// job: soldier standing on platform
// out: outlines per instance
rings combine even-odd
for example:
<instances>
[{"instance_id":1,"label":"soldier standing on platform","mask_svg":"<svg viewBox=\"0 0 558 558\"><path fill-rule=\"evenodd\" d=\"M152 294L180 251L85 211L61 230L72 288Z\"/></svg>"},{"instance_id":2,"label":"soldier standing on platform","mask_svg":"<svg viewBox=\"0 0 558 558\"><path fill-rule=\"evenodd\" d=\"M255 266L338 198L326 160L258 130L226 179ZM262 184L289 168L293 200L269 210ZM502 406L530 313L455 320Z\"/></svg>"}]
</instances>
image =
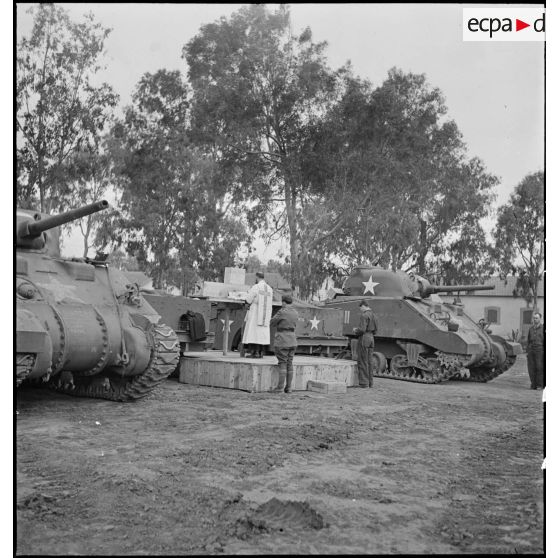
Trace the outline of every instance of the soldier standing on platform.
<instances>
[{"instance_id":1,"label":"soldier standing on platform","mask_svg":"<svg viewBox=\"0 0 558 558\"><path fill-rule=\"evenodd\" d=\"M245 347L252 344L252 354L246 354L247 357L258 358L262 358L264 347L270 343L270 321L272 312L273 290L265 281L263 272L256 272L256 284L249 291L246 300L250 307L246 315L242 342Z\"/></svg>"},{"instance_id":2,"label":"soldier standing on platform","mask_svg":"<svg viewBox=\"0 0 558 558\"><path fill-rule=\"evenodd\" d=\"M366 301L362 301L359 305L361 312L359 327L352 329L359 339L358 346L358 367L359 387L366 388L373 388L373 370L374 334L377 328L376 321L373 313Z\"/></svg>"},{"instance_id":3,"label":"soldier standing on platform","mask_svg":"<svg viewBox=\"0 0 558 558\"><path fill-rule=\"evenodd\" d=\"M540 312L533 312L533 324L529 329L527 339L527 356L528 372L530 380L530 385L531 389L544 388L545 382L544 351L544 334L542 322L542 316Z\"/></svg>"},{"instance_id":4,"label":"soldier standing on platform","mask_svg":"<svg viewBox=\"0 0 558 558\"><path fill-rule=\"evenodd\" d=\"M291 394L293 375L294 371L293 366L293 360L295 351L297 344L295 330L298 318L298 313L292 306L292 297L289 295L282 295L282 307L271 320L271 325L276 326L276 332L274 338L274 349L279 365L279 379L277 387L271 391L278 393L284 391Z\"/></svg>"}]
</instances>

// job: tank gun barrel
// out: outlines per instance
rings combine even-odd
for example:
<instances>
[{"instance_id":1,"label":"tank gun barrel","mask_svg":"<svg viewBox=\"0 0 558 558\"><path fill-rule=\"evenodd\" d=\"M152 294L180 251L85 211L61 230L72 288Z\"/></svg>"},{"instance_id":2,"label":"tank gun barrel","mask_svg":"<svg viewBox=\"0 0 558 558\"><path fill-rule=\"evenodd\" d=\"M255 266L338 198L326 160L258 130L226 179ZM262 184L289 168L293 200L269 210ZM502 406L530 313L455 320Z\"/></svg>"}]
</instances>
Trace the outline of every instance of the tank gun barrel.
<instances>
[{"instance_id":1,"label":"tank gun barrel","mask_svg":"<svg viewBox=\"0 0 558 558\"><path fill-rule=\"evenodd\" d=\"M57 215L55 215L43 218L26 224L25 236L32 237L36 237L40 236L42 232L100 211L109 207L109 204L107 200L101 200Z\"/></svg>"},{"instance_id":2,"label":"tank gun barrel","mask_svg":"<svg viewBox=\"0 0 558 558\"><path fill-rule=\"evenodd\" d=\"M427 285L423 290L421 294L423 298L427 297L435 293L443 293L460 291L463 292L468 292L480 290L492 290L496 287L493 285Z\"/></svg>"}]
</instances>

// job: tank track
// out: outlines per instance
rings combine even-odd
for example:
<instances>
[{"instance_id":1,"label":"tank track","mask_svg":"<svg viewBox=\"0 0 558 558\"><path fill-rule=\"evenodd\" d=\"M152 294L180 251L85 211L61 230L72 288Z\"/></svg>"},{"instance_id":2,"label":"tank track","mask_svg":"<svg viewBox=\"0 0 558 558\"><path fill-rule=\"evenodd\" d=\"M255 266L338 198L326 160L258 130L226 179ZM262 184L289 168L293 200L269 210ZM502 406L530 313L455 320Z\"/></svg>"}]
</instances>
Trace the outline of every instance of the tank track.
<instances>
[{"instance_id":1,"label":"tank track","mask_svg":"<svg viewBox=\"0 0 558 558\"><path fill-rule=\"evenodd\" d=\"M16 387L19 387L22 382L28 377L32 370L36 359L36 355L29 353L16 353Z\"/></svg>"},{"instance_id":2,"label":"tank track","mask_svg":"<svg viewBox=\"0 0 558 558\"><path fill-rule=\"evenodd\" d=\"M495 367L486 367L470 368L470 376L466 378L454 378L458 380L474 382L487 382L495 378L513 366L516 360L516 355L506 356L506 359L502 365Z\"/></svg>"},{"instance_id":3,"label":"tank track","mask_svg":"<svg viewBox=\"0 0 558 558\"><path fill-rule=\"evenodd\" d=\"M147 395L154 389L174 371L179 361L180 347L176 333L169 327L163 324L158 324L152 328L153 348L148 367L139 375L124 378L113 374L99 374L92 376L74 376L69 379L64 378L64 372L49 382L49 387L59 392L75 396L97 398L123 402L136 400Z\"/></svg>"},{"instance_id":4,"label":"tank track","mask_svg":"<svg viewBox=\"0 0 558 558\"><path fill-rule=\"evenodd\" d=\"M455 372L446 367L439 366L435 369L425 370L426 362L424 367L402 366L394 366L393 358L389 365L382 371L374 371L374 376L382 377L410 382L431 384L443 382L450 379Z\"/></svg>"},{"instance_id":5,"label":"tank track","mask_svg":"<svg viewBox=\"0 0 558 558\"><path fill-rule=\"evenodd\" d=\"M452 378L453 372L449 372L448 370L443 370L431 373L418 369L412 367L408 367L408 371L396 373L392 372L388 367L383 373L374 373L374 377L381 377L405 381L430 384L443 382Z\"/></svg>"}]
</instances>

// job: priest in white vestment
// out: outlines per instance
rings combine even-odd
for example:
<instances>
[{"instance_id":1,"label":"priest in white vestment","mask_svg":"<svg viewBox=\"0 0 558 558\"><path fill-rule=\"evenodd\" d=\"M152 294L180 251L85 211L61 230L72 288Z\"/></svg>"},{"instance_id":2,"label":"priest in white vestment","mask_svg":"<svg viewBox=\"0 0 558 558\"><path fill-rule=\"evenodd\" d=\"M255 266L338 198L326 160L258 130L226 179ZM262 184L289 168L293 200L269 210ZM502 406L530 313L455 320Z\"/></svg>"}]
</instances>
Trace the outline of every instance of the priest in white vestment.
<instances>
[{"instance_id":1,"label":"priest in white vestment","mask_svg":"<svg viewBox=\"0 0 558 558\"><path fill-rule=\"evenodd\" d=\"M246 314L242 342L246 349L251 349L252 353L245 355L254 358L262 358L264 347L270 344L270 323L272 311L273 291L271 287L265 282L263 273L257 271L256 276L256 283L249 291L245 301L251 306Z\"/></svg>"}]
</instances>

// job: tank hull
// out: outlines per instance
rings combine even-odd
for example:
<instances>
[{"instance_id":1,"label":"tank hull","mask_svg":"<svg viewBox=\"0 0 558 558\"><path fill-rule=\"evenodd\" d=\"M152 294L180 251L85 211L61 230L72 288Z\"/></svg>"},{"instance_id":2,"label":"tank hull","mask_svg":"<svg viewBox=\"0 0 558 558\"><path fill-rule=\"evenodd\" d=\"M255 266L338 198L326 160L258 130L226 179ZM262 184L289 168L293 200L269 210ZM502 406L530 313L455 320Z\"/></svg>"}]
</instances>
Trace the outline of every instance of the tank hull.
<instances>
[{"instance_id":1,"label":"tank hull","mask_svg":"<svg viewBox=\"0 0 558 558\"><path fill-rule=\"evenodd\" d=\"M315 306L310 304L304 305L293 304L300 316L295 331L297 342L297 354L332 356L338 355L347 349L348 339L343 333L343 314L336 309ZM246 313L245 309L240 308L230 310L230 320L229 345L226 349L234 351L239 349L242 335L242 329ZM223 347L224 313L214 304L212 311L211 327L215 335L214 348L221 350ZM269 351L273 353L273 342L275 330L271 326ZM273 306L273 315L279 310L281 306Z\"/></svg>"},{"instance_id":2,"label":"tank hull","mask_svg":"<svg viewBox=\"0 0 558 558\"><path fill-rule=\"evenodd\" d=\"M396 379L429 383L437 383L450 379L459 379L471 381L487 381L502 373L512 365L521 349L519 344L507 342L500 337L488 335L464 312L463 307L434 300L414 297L350 296L341 296L326 303L328 308L336 308L344 314L343 334L353 338L353 328L358 326L360 312L359 303L365 299L377 318L378 327L375 337L375 349L379 366L374 375ZM353 340L351 354L356 359L355 340Z\"/></svg>"},{"instance_id":3,"label":"tank hull","mask_svg":"<svg viewBox=\"0 0 558 558\"><path fill-rule=\"evenodd\" d=\"M18 249L16 256L16 307L17 325L16 338L17 386L25 381L38 380L59 391L79 396L89 396L121 401L130 401L146 395L175 369L179 358L178 340L173 330L160 322L160 316L141 295L137 286L130 284L122 273L102 263L56 257L50 257L47 246L42 249Z\"/></svg>"}]
</instances>

